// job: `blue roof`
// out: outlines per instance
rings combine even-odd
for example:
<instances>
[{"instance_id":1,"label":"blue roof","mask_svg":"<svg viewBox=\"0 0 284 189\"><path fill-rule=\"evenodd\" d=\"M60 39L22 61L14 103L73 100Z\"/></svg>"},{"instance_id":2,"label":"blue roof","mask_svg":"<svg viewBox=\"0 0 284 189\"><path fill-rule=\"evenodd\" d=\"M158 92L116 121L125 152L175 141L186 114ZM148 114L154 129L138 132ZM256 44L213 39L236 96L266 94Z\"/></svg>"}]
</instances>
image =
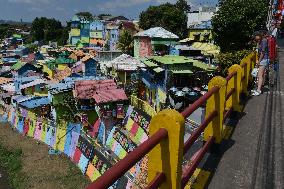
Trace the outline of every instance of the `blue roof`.
<instances>
[{"instance_id":1,"label":"blue roof","mask_svg":"<svg viewBox=\"0 0 284 189\"><path fill-rule=\"evenodd\" d=\"M35 97L33 96L28 96L18 95L13 97L13 101L17 103L27 101L25 100L29 100Z\"/></svg>"},{"instance_id":2,"label":"blue roof","mask_svg":"<svg viewBox=\"0 0 284 189\"><path fill-rule=\"evenodd\" d=\"M20 103L19 105L20 105L27 108L31 109L39 107L50 104L50 99L47 97L35 97L33 98L28 100Z\"/></svg>"},{"instance_id":3,"label":"blue roof","mask_svg":"<svg viewBox=\"0 0 284 189\"><path fill-rule=\"evenodd\" d=\"M63 82L55 84L51 84L49 87L49 89L52 95L53 94L57 94L61 92L67 91L71 89L73 89L74 85L74 81L63 81Z\"/></svg>"},{"instance_id":4,"label":"blue roof","mask_svg":"<svg viewBox=\"0 0 284 189\"><path fill-rule=\"evenodd\" d=\"M212 29L212 24L211 20L207 21L204 21L200 24L197 25L192 28L196 29Z\"/></svg>"}]
</instances>

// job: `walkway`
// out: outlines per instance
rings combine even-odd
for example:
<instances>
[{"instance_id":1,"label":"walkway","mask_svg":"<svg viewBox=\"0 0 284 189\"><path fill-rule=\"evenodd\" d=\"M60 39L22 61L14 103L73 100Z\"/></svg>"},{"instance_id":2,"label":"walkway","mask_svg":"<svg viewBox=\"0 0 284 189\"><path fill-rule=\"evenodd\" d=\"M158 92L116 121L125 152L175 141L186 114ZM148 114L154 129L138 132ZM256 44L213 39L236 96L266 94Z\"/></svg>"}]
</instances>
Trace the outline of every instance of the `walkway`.
<instances>
[{"instance_id":1,"label":"walkway","mask_svg":"<svg viewBox=\"0 0 284 189\"><path fill-rule=\"evenodd\" d=\"M284 41L281 41L280 62L280 77L274 89L258 97L254 97L249 100L245 108L245 115L240 120L236 127L231 139L232 145L224 154L208 187L210 189L238 189L242 188L249 189L282 189L284 185L284 102Z\"/></svg>"}]
</instances>

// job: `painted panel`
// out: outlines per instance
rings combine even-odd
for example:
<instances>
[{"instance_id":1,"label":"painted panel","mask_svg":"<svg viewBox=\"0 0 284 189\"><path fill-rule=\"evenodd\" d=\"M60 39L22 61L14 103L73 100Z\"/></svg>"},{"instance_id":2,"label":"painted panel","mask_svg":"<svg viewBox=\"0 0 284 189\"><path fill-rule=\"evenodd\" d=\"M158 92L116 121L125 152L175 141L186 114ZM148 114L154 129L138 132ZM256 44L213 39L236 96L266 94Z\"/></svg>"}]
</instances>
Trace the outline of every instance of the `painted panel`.
<instances>
[{"instance_id":1,"label":"painted panel","mask_svg":"<svg viewBox=\"0 0 284 189\"><path fill-rule=\"evenodd\" d=\"M103 46L105 43L105 41L101 39L92 39L91 37L90 41L90 45L91 44L98 46Z\"/></svg>"},{"instance_id":2,"label":"painted panel","mask_svg":"<svg viewBox=\"0 0 284 189\"><path fill-rule=\"evenodd\" d=\"M76 45L78 42L79 40L80 42L80 37L72 37L71 39L71 43L72 45Z\"/></svg>"},{"instance_id":3,"label":"painted panel","mask_svg":"<svg viewBox=\"0 0 284 189\"><path fill-rule=\"evenodd\" d=\"M91 23L90 26L90 30L96 31L100 31L104 30L104 26L102 22L100 21L95 21Z\"/></svg>"},{"instance_id":4,"label":"painted panel","mask_svg":"<svg viewBox=\"0 0 284 189\"><path fill-rule=\"evenodd\" d=\"M90 37L93 38L102 39L103 37L103 32L97 32L91 31L90 33Z\"/></svg>"},{"instance_id":5,"label":"painted panel","mask_svg":"<svg viewBox=\"0 0 284 189\"><path fill-rule=\"evenodd\" d=\"M70 35L73 36L80 36L80 29L71 29Z\"/></svg>"},{"instance_id":6,"label":"painted panel","mask_svg":"<svg viewBox=\"0 0 284 189\"><path fill-rule=\"evenodd\" d=\"M90 30L85 29L81 29L81 37L89 37L90 35Z\"/></svg>"},{"instance_id":7,"label":"painted panel","mask_svg":"<svg viewBox=\"0 0 284 189\"><path fill-rule=\"evenodd\" d=\"M90 38L88 37L81 37L81 42L84 43L89 43L90 42Z\"/></svg>"}]
</instances>

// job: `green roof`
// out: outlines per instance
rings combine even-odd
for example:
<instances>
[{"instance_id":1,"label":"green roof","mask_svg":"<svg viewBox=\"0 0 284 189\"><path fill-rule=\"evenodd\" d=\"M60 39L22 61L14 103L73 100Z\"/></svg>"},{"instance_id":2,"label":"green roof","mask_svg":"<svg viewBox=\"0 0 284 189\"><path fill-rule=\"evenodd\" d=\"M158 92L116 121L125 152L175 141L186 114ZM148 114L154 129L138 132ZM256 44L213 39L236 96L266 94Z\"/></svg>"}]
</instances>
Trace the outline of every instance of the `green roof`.
<instances>
[{"instance_id":1,"label":"green roof","mask_svg":"<svg viewBox=\"0 0 284 189\"><path fill-rule=\"evenodd\" d=\"M13 37L19 39L23 37L19 34L13 34Z\"/></svg>"},{"instance_id":2,"label":"green roof","mask_svg":"<svg viewBox=\"0 0 284 189\"><path fill-rule=\"evenodd\" d=\"M210 71L211 70L212 71L216 69L216 68L211 67L207 64L197 60L193 60L193 66L199 68L203 70Z\"/></svg>"},{"instance_id":3,"label":"green roof","mask_svg":"<svg viewBox=\"0 0 284 189\"><path fill-rule=\"evenodd\" d=\"M60 57L56 59L55 62L57 64L72 64L76 62L75 60L67 58Z\"/></svg>"},{"instance_id":4,"label":"green roof","mask_svg":"<svg viewBox=\"0 0 284 189\"><path fill-rule=\"evenodd\" d=\"M159 66L150 60L146 59L145 59L140 60L148 67L157 67Z\"/></svg>"},{"instance_id":5,"label":"green roof","mask_svg":"<svg viewBox=\"0 0 284 189\"><path fill-rule=\"evenodd\" d=\"M182 64L191 63L194 61L191 59L187 58L183 56L165 55L167 56L152 56L147 59L149 59L154 61L155 62L162 64L170 65L175 64Z\"/></svg>"},{"instance_id":6,"label":"green roof","mask_svg":"<svg viewBox=\"0 0 284 189\"><path fill-rule=\"evenodd\" d=\"M194 73L190 70L171 70L172 73L177 74L192 74Z\"/></svg>"},{"instance_id":7,"label":"green roof","mask_svg":"<svg viewBox=\"0 0 284 189\"><path fill-rule=\"evenodd\" d=\"M16 71L23 67L26 63L19 61L11 67L11 70L15 70Z\"/></svg>"},{"instance_id":8,"label":"green roof","mask_svg":"<svg viewBox=\"0 0 284 189\"><path fill-rule=\"evenodd\" d=\"M164 72L164 69L159 67L156 68L152 70L158 73L162 72L163 70Z\"/></svg>"}]
</instances>

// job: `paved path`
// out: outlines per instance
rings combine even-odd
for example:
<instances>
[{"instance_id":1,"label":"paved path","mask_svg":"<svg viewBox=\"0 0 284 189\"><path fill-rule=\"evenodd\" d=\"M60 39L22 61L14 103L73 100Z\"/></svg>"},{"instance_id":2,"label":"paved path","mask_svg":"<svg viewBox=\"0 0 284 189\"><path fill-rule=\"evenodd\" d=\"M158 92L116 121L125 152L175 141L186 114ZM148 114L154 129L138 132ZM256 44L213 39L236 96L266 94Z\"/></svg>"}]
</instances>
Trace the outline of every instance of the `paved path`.
<instances>
[{"instance_id":1,"label":"paved path","mask_svg":"<svg viewBox=\"0 0 284 189\"><path fill-rule=\"evenodd\" d=\"M284 41L281 41L280 62L280 76L277 85L274 89L267 92L258 97L254 97L249 100L245 108L245 115L239 122L236 127L231 139L234 143L224 154L208 187L210 189L238 189L242 188L247 189L284 189L284 100Z\"/></svg>"}]
</instances>

